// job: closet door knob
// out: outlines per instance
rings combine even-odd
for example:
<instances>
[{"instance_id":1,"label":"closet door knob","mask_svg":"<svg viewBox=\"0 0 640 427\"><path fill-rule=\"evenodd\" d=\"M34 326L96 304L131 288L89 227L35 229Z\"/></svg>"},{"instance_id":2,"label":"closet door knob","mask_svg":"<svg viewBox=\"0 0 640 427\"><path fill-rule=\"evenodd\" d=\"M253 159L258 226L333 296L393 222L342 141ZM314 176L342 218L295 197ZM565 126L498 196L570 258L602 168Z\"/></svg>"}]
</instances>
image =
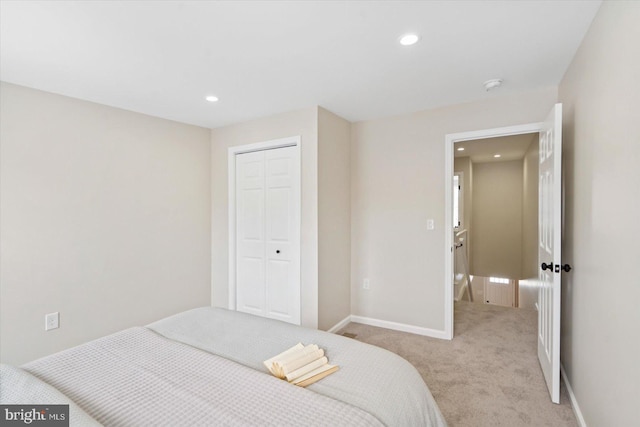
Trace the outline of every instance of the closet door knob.
<instances>
[{"instance_id":1,"label":"closet door knob","mask_svg":"<svg viewBox=\"0 0 640 427\"><path fill-rule=\"evenodd\" d=\"M571 271L572 267L568 264L564 264L562 267L562 269L563 271L567 272Z\"/></svg>"},{"instance_id":2,"label":"closet door knob","mask_svg":"<svg viewBox=\"0 0 640 427\"><path fill-rule=\"evenodd\" d=\"M549 270L553 272L553 263L551 263L547 264L543 262L541 265L541 269L544 271L548 269Z\"/></svg>"}]
</instances>

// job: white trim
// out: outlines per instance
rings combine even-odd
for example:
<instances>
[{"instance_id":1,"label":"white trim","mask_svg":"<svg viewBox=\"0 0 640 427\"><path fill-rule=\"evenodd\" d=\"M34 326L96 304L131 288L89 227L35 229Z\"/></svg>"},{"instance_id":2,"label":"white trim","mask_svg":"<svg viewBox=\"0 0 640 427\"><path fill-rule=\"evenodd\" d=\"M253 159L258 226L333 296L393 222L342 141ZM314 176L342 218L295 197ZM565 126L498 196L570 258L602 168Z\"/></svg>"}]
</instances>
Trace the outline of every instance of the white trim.
<instances>
[{"instance_id":1,"label":"white trim","mask_svg":"<svg viewBox=\"0 0 640 427\"><path fill-rule=\"evenodd\" d=\"M573 390L568 379L564 366L561 363L561 375L567 389L571 403L572 409L578 423L580 427L587 427L587 426Z\"/></svg>"},{"instance_id":2,"label":"white trim","mask_svg":"<svg viewBox=\"0 0 640 427\"><path fill-rule=\"evenodd\" d=\"M540 122L521 125L449 134L445 135L445 220L444 224L445 236L445 281L444 304L444 323L445 327L442 333L442 337L446 339L453 339L453 316L454 312L453 308L454 300L453 294L454 290L453 281L453 235L452 210L453 154L454 143L462 141L466 141L489 138L540 132L544 124Z\"/></svg>"},{"instance_id":3,"label":"white trim","mask_svg":"<svg viewBox=\"0 0 640 427\"><path fill-rule=\"evenodd\" d=\"M454 171L452 176L458 176L459 191L458 196L458 218L460 224L455 227L456 231L458 232L465 229L464 212L465 185L464 184L464 171ZM451 202L454 202L453 197Z\"/></svg>"},{"instance_id":4,"label":"white trim","mask_svg":"<svg viewBox=\"0 0 640 427\"><path fill-rule=\"evenodd\" d=\"M453 338L453 326L454 282L453 259L454 253L453 240L452 207L453 163L453 145L456 140L451 134L447 134L445 137L445 217L444 225L445 235L445 258L444 271L445 275L444 308L444 338L450 340Z\"/></svg>"},{"instance_id":5,"label":"white trim","mask_svg":"<svg viewBox=\"0 0 640 427\"><path fill-rule=\"evenodd\" d=\"M411 333L419 335L442 339L447 339L445 331L432 329L383 320L366 317L355 315L351 315L351 321L357 323L378 327L399 331Z\"/></svg>"},{"instance_id":6,"label":"white trim","mask_svg":"<svg viewBox=\"0 0 640 427\"><path fill-rule=\"evenodd\" d=\"M228 150L228 255L228 291L229 295L228 300L228 309L232 310L236 310L236 248L236 225L235 221L236 215L236 210L235 189L236 185L235 178L235 156L239 154L293 146L299 147L296 151L297 162L301 169L301 135L238 146L229 147ZM298 215L299 220L298 227L300 231L299 235L301 240L301 214ZM301 206L298 206L299 212L301 213ZM300 202L301 204L301 197L299 197ZM301 173L299 175L301 181Z\"/></svg>"},{"instance_id":7,"label":"white trim","mask_svg":"<svg viewBox=\"0 0 640 427\"><path fill-rule=\"evenodd\" d=\"M340 321L332 327L325 332L334 333L335 333L346 326L347 324L351 322L351 315L349 315Z\"/></svg>"}]
</instances>

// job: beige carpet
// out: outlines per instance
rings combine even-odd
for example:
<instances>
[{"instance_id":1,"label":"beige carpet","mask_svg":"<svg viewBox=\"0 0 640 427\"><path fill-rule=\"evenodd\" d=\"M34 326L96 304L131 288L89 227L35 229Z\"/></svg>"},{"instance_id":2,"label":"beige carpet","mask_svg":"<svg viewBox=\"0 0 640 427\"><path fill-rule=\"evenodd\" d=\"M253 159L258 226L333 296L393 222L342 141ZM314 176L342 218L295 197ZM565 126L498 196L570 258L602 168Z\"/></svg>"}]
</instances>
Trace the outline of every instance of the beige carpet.
<instances>
[{"instance_id":1,"label":"beige carpet","mask_svg":"<svg viewBox=\"0 0 640 427\"><path fill-rule=\"evenodd\" d=\"M355 339L385 348L402 356L416 367L429 387L445 418L451 427L462 426L578 426L563 383L561 389L561 401L559 405L551 403L544 379L538 363L536 341L537 315L535 311L464 302L458 302L455 307L455 338L451 341L441 340L354 323L350 324L337 333L357 334Z\"/></svg>"}]
</instances>

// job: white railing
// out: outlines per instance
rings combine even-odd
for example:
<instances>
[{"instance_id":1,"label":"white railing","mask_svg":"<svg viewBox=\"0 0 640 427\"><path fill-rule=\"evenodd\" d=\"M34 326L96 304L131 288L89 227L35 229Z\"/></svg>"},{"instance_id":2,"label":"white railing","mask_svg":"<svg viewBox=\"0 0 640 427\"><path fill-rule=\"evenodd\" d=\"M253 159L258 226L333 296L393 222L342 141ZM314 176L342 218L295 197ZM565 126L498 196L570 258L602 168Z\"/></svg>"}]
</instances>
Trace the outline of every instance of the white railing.
<instances>
[{"instance_id":1,"label":"white railing","mask_svg":"<svg viewBox=\"0 0 640 427\"><path fill-rule=\"evenodd\" d=\"M454 263L454 284L459 284L460 288L456 296L454 300L459 301L464 295L465 288L469 295L469 300L473 303L473 296L471 284L471 278L469 274L466 244L467 246L467 230L463 229L455 233L454 238L454 246L455 250ZM461 275L461 280L457 279L459 275Z\"/></svg>"}]
</instances>

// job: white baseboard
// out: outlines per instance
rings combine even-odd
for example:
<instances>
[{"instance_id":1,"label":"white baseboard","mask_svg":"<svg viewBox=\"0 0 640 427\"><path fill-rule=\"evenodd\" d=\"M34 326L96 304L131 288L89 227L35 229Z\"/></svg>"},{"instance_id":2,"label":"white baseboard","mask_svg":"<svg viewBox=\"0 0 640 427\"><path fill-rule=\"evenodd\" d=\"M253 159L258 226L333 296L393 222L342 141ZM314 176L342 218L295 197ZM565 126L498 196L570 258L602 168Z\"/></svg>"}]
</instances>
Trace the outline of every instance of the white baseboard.
<instances>
[{"instance_id":1,"label":"white baseboard","mask_svg":"<svg viewBox=\"0 0 640 427\"><path fill-rule=\"evenodd\" d=\"M345 327L348 323L353 322L359 323L367 325L416 334L418 335L427 336L440 339L447 339L445 331L437 330L389 321L355 315L349 315L328 330L326 332L335 333Z\"/></svg>"},{"instance_id":2,"label":"white baseboard","mask_svg":"<svg viewBox=\"0 0 640 427\"><path fill-rule=\"evenodd\" d=\"M565 370L563 365L561 363L561 375L567 389L570 399L573 411L576 417L576 419L580 427L588 427L585 421L579 406L572 388L567 377Z\"/></svg>"},{"instance_id":3,"label":"white baseboard","mask_svg":"<svg viewBox=\"0 0 640 427\"><path fill-rule=\"evenodd\" d=\"M447 339L445 331L437 330L394 322L355 315L351 315L351 321L357 323L394 330L405 332L442 339Z\"/></svg>"},{"instance_id":4,"label":"white baseboard","mask_svg":"<svg viewBox=\"0 0 640 427\"><path fill-rule=\"evenodd\" d=\"M349 315L329 329L328 328L327 332L334 333L343 328L349 323L351 322L351 315Z\"/></svg>"}]
</instances>

